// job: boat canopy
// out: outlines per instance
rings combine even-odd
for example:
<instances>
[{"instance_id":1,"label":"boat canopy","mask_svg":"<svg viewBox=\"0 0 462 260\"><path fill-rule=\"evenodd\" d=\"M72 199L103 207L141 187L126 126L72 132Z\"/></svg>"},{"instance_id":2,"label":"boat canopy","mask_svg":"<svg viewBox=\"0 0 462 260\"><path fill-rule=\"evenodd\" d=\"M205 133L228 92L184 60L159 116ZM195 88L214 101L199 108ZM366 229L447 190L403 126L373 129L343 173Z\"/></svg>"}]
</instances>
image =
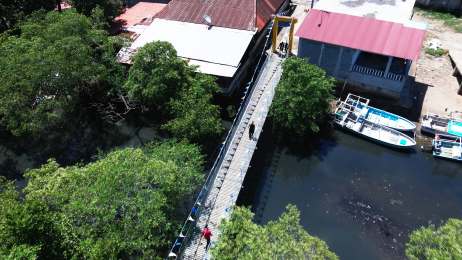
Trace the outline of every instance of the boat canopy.
<instances>
[{"instance_id":1,"label":"boat canopy","mask_svg":"<svg viewBox=\"0 0 462 260\"><path fill-rule=\"evenodd\" d=\"M462 137L462 122L451 120L448 124L448 133L457 136Z\"/></svg>"}]
</instances>

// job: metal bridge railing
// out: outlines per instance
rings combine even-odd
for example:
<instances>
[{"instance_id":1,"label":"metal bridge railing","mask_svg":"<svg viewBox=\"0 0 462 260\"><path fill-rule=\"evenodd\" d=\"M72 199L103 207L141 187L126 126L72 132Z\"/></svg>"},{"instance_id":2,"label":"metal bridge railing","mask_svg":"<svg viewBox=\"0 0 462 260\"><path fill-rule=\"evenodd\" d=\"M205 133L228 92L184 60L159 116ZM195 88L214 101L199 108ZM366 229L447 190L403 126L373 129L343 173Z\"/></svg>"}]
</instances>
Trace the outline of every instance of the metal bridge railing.
<instances>
[{"instance_id":1,"label":"metal bridge railing","mask_svg":"<svg viewBox=\"0 0 462 260\"><path fill-rule=\"evenodd\" d=\"M202 187L188 216L182 227L180 232L172 246L167 257L168 258L177 258L182 252L192 237L192 235L198 230L195 230L196 223L201 213L204 208L205 202L219 171L224 158L236 132L240 121L244 115L245 109L250 101L254 89L253 86L255 82L256 76L263 66L262 62L266 56L265 52L268 47L269 40L272 30L272 24L271 22L265 30L266 36L267 38L255 70L254 71L251 79L247 84L244 96L240 106L231 126L216 158L203 186Z\"/></svg>"}]
</instances>

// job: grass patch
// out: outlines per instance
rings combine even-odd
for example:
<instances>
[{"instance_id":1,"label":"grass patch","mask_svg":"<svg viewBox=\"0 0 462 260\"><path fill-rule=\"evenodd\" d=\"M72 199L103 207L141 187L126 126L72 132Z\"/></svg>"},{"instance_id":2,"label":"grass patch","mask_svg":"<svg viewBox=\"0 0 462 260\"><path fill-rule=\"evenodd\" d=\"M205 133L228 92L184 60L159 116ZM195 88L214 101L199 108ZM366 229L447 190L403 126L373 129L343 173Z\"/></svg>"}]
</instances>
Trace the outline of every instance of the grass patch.
<instances>
[{"instance_id":1,"label":"grass patch","mask_svg":"<svg viewBox=\"0 0 462 260\"><path fill-rule=\"evenodd\" d=\"M433 56L438 57L440 57L447 54L448 52L447 50L440 48L435 49L431 48L425 48L425 53L426 53Z\"/></svg>"},{"instance_id":2,"label":"grass patch","mask_svg":"<svg viewBox=\"0 0 462 260\"><path fill-rule=\"evenodd\" d=\"M462 34L462 18L460 18L452 14L444 12L432 10L425 10L420 8L416 8L416 11L423 15L424 16L433 19L443 21L444 25L445 25L452 28L457 32Z\"/></svg>"}]
</instances>

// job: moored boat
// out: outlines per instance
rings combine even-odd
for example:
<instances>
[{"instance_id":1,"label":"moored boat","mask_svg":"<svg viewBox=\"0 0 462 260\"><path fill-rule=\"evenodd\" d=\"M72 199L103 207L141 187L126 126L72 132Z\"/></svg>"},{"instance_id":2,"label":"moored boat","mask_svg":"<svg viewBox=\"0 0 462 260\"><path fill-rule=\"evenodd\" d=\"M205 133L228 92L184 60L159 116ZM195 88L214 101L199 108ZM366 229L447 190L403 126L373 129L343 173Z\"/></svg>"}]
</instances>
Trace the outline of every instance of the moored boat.
<instances>
[{"instance_id":1,"label":"moored boat","mask_svg":"<svg viewBox=\"0 0 462 260\"><path fill-rule=\"evenodd\" d=\"M451 135L459 137L462 137L462 118L460 121L457 116L458 111L457 113L453 112L449 117L436 115L437 114L428 113L422 117L421 126L421 132L424 134L434 135L436 134Z\"/></svg>"},{"instance_id":2,"label":"moored boat","mask_svg":"<svg viewBox=\"0 0 462 260\"><path fill-rule=\"evenodd\" d=\"M345 102L355 108L355 113L362 117L371 122L391 128L401 131L413 131L417 128L415 124L409 120L405 118L381 109L376 108L369 105L369 99L368 99L349 93L345 101Z\"/></svg>"},{"instance_id":3,"label":"moored boat","mask_svg":"<svg viewBox=\"0 0 462 260\"><path fill-rule=\"evenodd\" d=\"M435 138L432 142L433 150L433 156L452 160L461 161L462 163L462 137L448 136L436 134Z\"/></svg>"},{"instance_id":4,"label":"moored boat","mask_svg":"<svg viewBox=\"0 0 462 260\"><path fill-rule=\"evenodd\" d=\"M345 129L355 133L365 138L376 142L380 144L399 149L411 149L415 147L416 143L414 139L401 132L391 128L369 121L368 120L358 116L353 112L341 105L335 112L335 117L334 122L339 126Z\"/></svg>"}]
</instances>

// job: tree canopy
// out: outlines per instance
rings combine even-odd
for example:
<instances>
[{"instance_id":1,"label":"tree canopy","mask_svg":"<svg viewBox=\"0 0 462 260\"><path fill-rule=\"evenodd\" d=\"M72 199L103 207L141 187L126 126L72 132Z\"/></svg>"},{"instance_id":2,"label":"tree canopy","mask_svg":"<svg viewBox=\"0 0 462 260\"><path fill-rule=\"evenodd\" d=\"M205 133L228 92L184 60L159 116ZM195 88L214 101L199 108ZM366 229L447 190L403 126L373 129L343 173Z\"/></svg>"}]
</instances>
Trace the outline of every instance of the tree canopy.
<instances>
[{"instance_id":1,"label":"tree canopy","mask_svg":"<svg viewBox=\"0 0 462 260\"><path fill-rule=\"evenodd\" d=\"M73 109L82 95L90 93L105 82L115 85L120 78L116 72L121 70L120 65L116 64L114 56L116 42L111 40L105 32L94 28L89 18L71 11L61 12L37 13L25 21L19 27L21 32L20 36L10 36L0 43L0 116L2 124L15 135L32 134L38 134L47 128L59 126L63 121L66 113Z\"/></svg>"},{"instance_id":2,"label":"tree canopy","mask_svg":"<svg viewBox=\"0 0 462 260\"><path fill-rule=\"evenodd\" d=\"M304 59L296 57L290 57L283 62L283 73L280 81L276 89L275 96L271 107L270 114L276 127L282 129L286 133L298 136L303 136L310 133L315 133L319 131L319 124L329 111L329 102L333 99L334 79L326 75L325 71L320 68L305 61Z\"/></svg>"},{"instance_id":3,"label":"tree canopy","mask_svg":"<svg viewBox=\"0 0 462 260\"><path fill-rule=\"evenodd\" d=\"M406 255L411 260L453 260L460 259L462 255L462 220L456 219L449 219L446 223L438 228L433 225L427 227L423 227L411 233L410 240L406 245Z\"/></svg>"},{"instance_id":4,"label":"tree canopy","mask_svg":"<svg viewBox=\"0 0 462 260\"><path fill-rule=\"evenodd\" d=\"M146 258L154 258L164 254L185 215L184 205L201 182L203 175L202 171L203 157L197 147L183 142L168 141L149 145L144 148L127 148L113 151L90 164L62 168L53 160L39 168L26 173L28 183L24 191L25 197L22 201L11 186L0 193L0 255L26 254L31 255L36 254L45 259L55 258L96 259L109 259L135 257ZM60 252L57 256L52 252Z\"/></svg>"},{"instance_id":5,"label":"tree canopy","mask_svg":"<svg viewBox=\"0 0 462 260\"><path fill-rule=\"evenodd\" d=\"M70 0L70 4L77 9L77 11L85 15L90 16L93 10L98 7L102 9L105 17L108 21L112 20L118 15L122 12L123 6L123 0Z\"/></svg>"},{"instance_id":6,"label":"tree canopy","mask_svg":"<svg viewBox=\"0 0 462 260\"><path fill-rule=\"evenodd\" d=\"M297 208L292 205L288 205L285 213L282 214L278 220L271 221L263 227L252 222L253 214L250 210L246 208L236 207L231 215L230 219L223 222L220 227L221 235L217 245L211 249L212 254L215 259L320 259L339 259L336 255L328 249L326 243L319 239L308 234L300 224L300 214Z\"/></svg>"},{"instance_id":7,"label":"tree canopy","mask_svg":"<svg viewBox=\"0 0 462 260\"><path fill-rule=\"evenodd\" d=\"M190 140L190 142L201 143L222 133L223 127L220 118L219 107L212 103L213 95L219 90L214 77L198 73L195 67L190 66L183 60L177 56L177 52L171 44L167 42L156 41L147 44L138 51L133 60L133 64L129 71L128 79L124 86L130 99L144 105L161 114L164 120L162 129L167 130L174 138Z\"/></svg>"},{"instance_id":8,"label":"tree canopy","mask_svg":"<svg viewBox=\"0 0 462 260\"><path fill-rule=\"evenodd\" d=\"M15 188L14 184L0 177L0 259L36 259L36 257L51 258L55 258L59 255L60 247L56 242L59 241L57 232L55 232L53 221L53 216L49 211L45 204L35 200L21 200L19 192ZM41 253L46 251L46 255Z\"/></svg>"},{"instance_id":9,"label":"tree canopy","mask_svg":"<svg viewBox=\"0 0 462 260\"><path fill-rule=\"evenodd\" d=\"M0 1L0 33L8 29L10 29L19 21L35 11L42 9L45 10L52 10L58 5L56 0L9 0L5 1Z\"/></svg>"},{"instance_id":10,"label":"tree canopy","mask_svg":"<svg viewBox=\"0 0 462 260\"><path fill-rule=\"evenodd\" d=\"M133 60L133 64L130 69L127 81L124 86L130 98L143 104L149 106L159 109L164 109L167 104L172 98L176 98L180 92L188 86L191 81L193 70L182 59L177 56L177 52L169 42L156 41L148 44L139 49Z\"/></svg>"},{"instance_id":11,"label":"tree canopy","mask_svg":"<svg viewBox=\"0 0 462 260\"><path fill-rule=\"evenodd\" d=\"M179 98L170 102L170 109L174 116L174 118L162 126L177 138L184 139L197 143L204 143L211 138L219 136L224 130L220 117L218 106L212 104L213 93L218 92L218 87L215 82L215 78L202 74L197 74L189 87L181 93Z\"/></svg>"}]
</instances>

